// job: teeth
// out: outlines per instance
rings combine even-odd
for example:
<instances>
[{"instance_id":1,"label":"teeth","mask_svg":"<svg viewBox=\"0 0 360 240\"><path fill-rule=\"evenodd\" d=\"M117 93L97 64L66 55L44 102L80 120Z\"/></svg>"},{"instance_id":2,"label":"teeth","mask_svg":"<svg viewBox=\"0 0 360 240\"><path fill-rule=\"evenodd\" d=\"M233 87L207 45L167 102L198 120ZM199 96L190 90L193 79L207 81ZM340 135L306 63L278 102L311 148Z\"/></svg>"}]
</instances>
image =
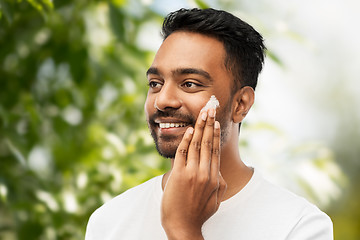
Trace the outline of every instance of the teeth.
<instances>
[{"instance_id":1,"label":"teeth","mask_svg":"<svg viewBox=\"0 0 360 240\"><path fill-rule=\"evenodd\" d=\"M180 127L184 127L187 125L184 123L159 123L159 127L162 128L169 128Z\"/></svg>"}]
</instances>

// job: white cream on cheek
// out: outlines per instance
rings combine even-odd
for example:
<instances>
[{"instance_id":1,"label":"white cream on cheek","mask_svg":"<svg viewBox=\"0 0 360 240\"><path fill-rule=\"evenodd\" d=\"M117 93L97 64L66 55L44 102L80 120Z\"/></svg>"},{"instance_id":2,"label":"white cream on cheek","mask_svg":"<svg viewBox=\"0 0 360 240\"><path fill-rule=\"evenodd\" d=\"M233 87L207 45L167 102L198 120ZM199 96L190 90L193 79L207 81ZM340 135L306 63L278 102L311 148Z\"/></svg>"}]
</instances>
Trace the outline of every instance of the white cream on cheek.
<instances>
[{"instance_id":1,"label":"white cream on cheek","mask_svg":"<svg viewBox=\"0 0 360 240\"><path fill-rule=\"evenodd\" d=\"M218 109L219 105L220 107L219 102L215 96L216 95L212 95L207 103L201 110L202 111L207 111L208 109L212 109L211 108L216 110L217 107Z\"/></svg>"}]
</instances>

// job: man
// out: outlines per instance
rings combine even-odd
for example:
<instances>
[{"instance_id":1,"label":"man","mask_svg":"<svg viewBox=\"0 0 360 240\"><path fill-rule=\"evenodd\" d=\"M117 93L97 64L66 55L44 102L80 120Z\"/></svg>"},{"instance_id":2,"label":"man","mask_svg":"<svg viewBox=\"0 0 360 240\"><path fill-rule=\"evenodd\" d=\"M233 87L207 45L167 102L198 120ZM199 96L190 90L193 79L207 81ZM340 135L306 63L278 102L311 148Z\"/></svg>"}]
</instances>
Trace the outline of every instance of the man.
<instances>
[{"instance_id":1,"label":"man","mask_svg":"<svg viewBox=\"0 0 360 240\"><path fill-rule=\"evenodd\" d=\"M263 239L332 239L332 223L328 216L305 200L264 180L256 170L245 165L240 157L238 143L240 125L254 102L254 90L263 64L265 47L261 35L248 24L226 12L212 9L201 10L197 9L186 10L182 9L168 15L163 24L163 33L164 39L147 74L149 89L145 105L148 125L159 153L172 160L172 169L167 173L129 190L105 204L91 215L88 225L86 239ZM201 110L213 94L218 100L221 106L217 109Z\"/></svg>"}]
</instances>

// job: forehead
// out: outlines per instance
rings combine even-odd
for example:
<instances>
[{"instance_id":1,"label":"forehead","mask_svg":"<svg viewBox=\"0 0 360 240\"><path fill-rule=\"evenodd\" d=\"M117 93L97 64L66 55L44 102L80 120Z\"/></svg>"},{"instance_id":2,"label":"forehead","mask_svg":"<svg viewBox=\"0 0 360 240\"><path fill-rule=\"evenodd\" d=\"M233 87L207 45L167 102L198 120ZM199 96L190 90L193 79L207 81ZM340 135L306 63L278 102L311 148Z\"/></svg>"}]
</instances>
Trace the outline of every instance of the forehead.
<instances>
[{"instance_id":1,"label":"forehead","mask_svg":"<svg viewBox=\"0 0 360 240\"><path fill-rule=\"evenodd\" d=\"M154 59L152 66L160 69L169 70L174 70L178 68L182 68L195 67L208 72L221 71L226 71L225 64L225 50L223 44L218 40L212 37L197 33L185 32L175 32L166 38L160 47Z\"/></svg>"}]
</instances>

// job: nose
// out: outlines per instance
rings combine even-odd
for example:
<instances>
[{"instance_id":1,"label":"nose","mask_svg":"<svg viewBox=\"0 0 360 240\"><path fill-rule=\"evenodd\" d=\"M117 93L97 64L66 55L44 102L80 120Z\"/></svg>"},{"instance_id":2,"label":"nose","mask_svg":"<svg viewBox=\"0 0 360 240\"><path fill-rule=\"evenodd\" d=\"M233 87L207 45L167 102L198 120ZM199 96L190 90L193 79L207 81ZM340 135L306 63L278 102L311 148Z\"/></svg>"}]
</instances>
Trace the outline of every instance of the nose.
<instances>
[{"instance_id":1,"label":"nose","mask_svg":"<svg viewBox=\"0 0 360 240\"><path fill-rule=\"evenodd\" d=\"M177 109L181 107L181 102L178 95L177 87L172 83L165 83L162 87L160 91L157 95L154 103L154 107L159 110L161 111L165 111L169 109Z\"/></svg>"}]
</instances>

